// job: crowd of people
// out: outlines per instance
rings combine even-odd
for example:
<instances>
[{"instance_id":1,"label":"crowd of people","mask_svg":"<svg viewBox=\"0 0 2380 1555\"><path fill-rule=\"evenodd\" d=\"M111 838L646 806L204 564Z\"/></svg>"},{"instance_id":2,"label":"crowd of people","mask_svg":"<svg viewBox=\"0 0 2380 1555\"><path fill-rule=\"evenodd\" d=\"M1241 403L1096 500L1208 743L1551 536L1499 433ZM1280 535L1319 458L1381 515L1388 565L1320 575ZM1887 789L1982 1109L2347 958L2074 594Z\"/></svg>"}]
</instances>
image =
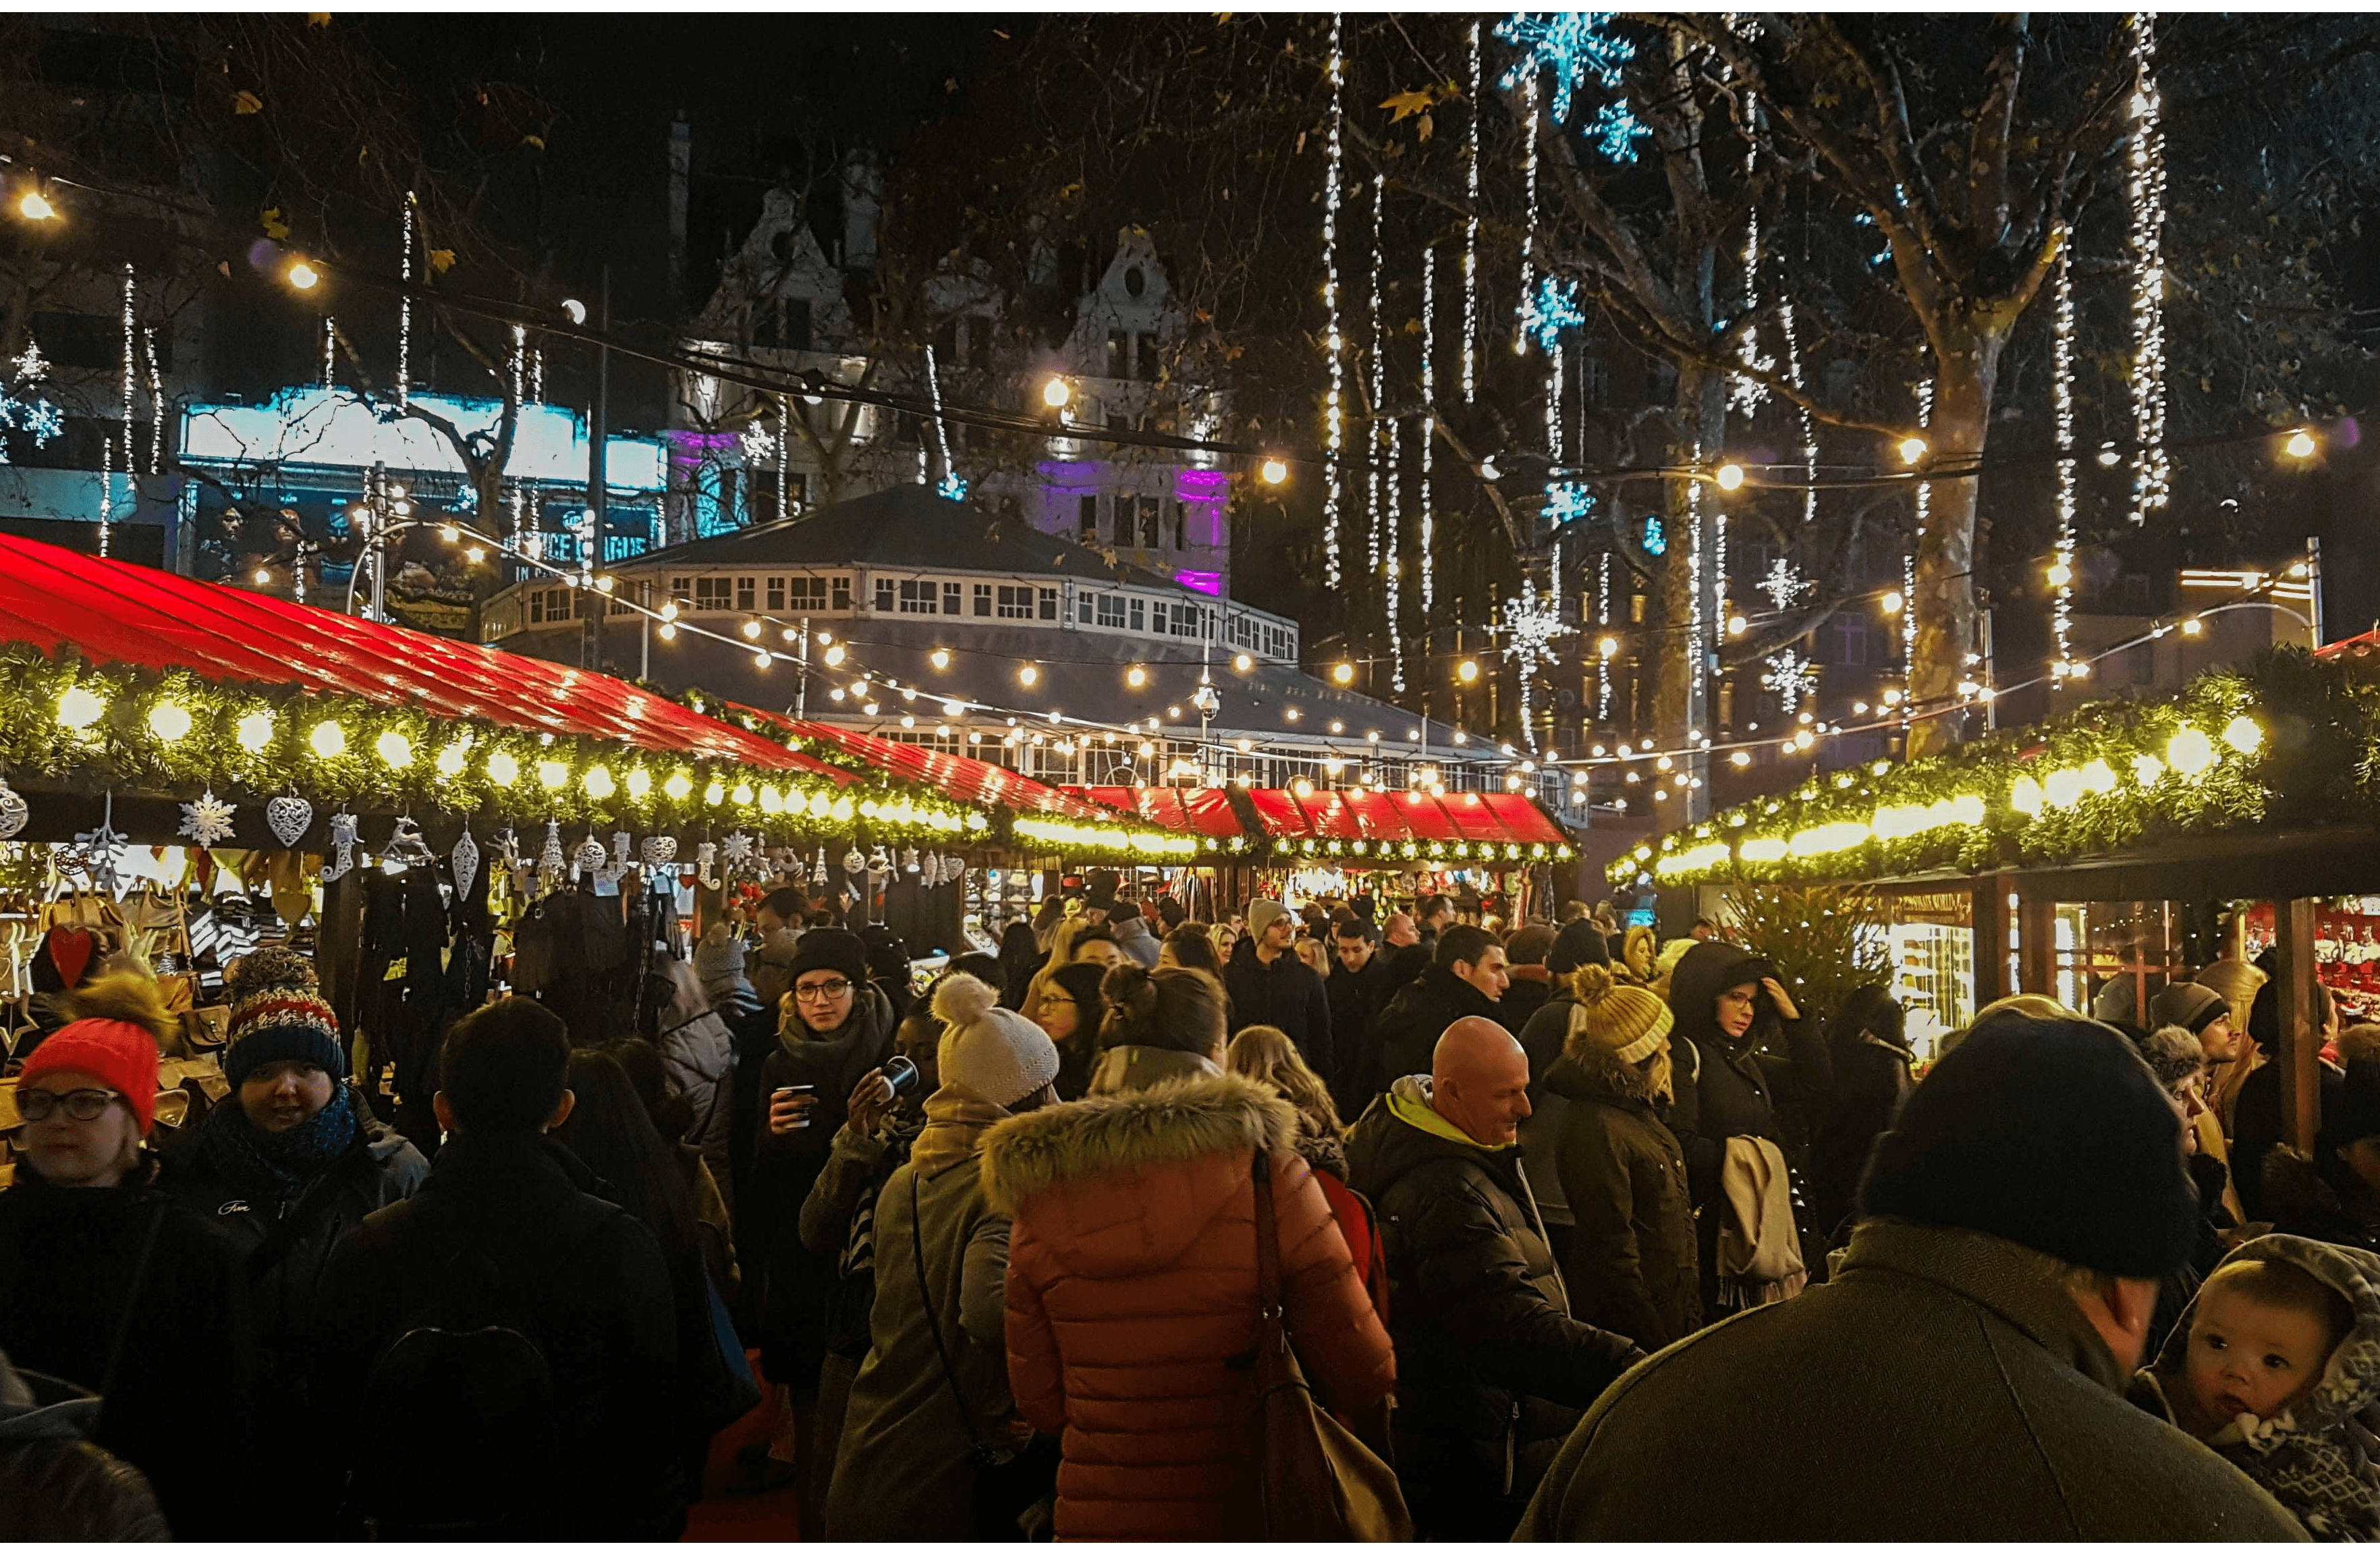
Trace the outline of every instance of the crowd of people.
<instances>
[{"instance_id":1,"label":"crowd of people","mask_svg":"<svg viewBox=\"0 0 2380 1555\"><path fill-rule=\"evenodd\" d=\"M18 1169L0 1202L0 1537L676 1538L722 1428L766 1420L729 1488L795 1488L803 1537L921 1540L1258 1538L1271 1534L1254 1382L1262 1279L1318 1403L1392 1476L1413 1530L1430 1539L2375 1537L2380 1524L2380 1027L2325 1031L2321 1141L2310 1156L2283 1142L2275 990L2234 962L2152 990L2119 979L2086 1016L2033 994L1993 1004L1921 1064L1888 987L1806 1012L1779 969L1707 922L1670 942L1583 904L1510 929L1444 896L1288 907L1262 898L1212 925L1095 879L918 988L882 929L840 928L789 889L657 966L646 1017L594 1043L531 998L499 998L454 1022L440 1048L434 1139L403 1139L375 1114L310 962L261 950L233 967L225 1099L176 1130L154 1115L165 1008L136 972L72 993L17 1077Z\"/></svg>"}]
</instances>

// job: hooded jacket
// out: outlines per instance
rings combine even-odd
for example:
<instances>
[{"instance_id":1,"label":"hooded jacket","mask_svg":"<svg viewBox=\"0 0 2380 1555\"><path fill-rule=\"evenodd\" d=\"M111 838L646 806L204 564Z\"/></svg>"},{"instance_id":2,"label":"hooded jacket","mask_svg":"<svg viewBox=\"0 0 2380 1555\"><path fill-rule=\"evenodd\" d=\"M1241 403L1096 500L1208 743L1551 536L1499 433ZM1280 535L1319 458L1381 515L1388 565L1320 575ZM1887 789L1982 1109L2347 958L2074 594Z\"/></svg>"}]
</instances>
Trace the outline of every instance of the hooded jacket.
<instances>
[{"instance_id":1,"label":"hooded jacket","mask_svg":"<svg viewBox=\"0 0 2380 1555\"><path fill-rule=\"evenodd\" d=\"M1136 916L1119 922L1111 920L1110 926L1123 953L1144 968L1152 968L1157 965L1161 944L1144 917Z\"/></svg>"},{"instance_id":2,"label":"hooded jacket","mask_svg":"<svg viewBox=\"0 0 2380 1555\"><path fill-rule=\"evenodd\" d=\"M673 959L666 963L672 995L658 1018L655 1045L662 1060L668 1092L685 1100L694 1123L680 1142L697 1146L732 1209L734 1187L731 1162L735 1107L733 1094L735 1057L733 1036L690 966Z\"/></svg>"},{"instance_id":3,"label":"hooded jacket","mask_svg":"<svg viewBox=\"0 0 2380 1555\"><path fill-rule=\"evenodd\" d=\"M1371 1092L1376 1095L1385 1092L1395 1080L1410 1075L1429 1074L1437 1042L1450 1025L1465 1016L1480 1016L1504 1024L1500 1005L1447 968L1431 965L1396 992L1375 1024L1377 1067Z\"/></svg>"},{"instance_id":4,"label":"hooded jacket","mask_svg":"<svg viewBox=\"0 0 2380 1555\"><path fill-rule=\"evenodd\" d=\"M2297 1266L2344 1297L2354 1317L2352 1328L2335 1348L2312 1395L2269 1420L2243 1415L2207 1440L2207 1445L2261 1486L2292 1513L2314 1539L2327 1542L2380 1540L2380 1255L2294 1236L2267 1234L2243 1245L2222 1261L2282 1261ZM2193 1302L2167 1339L2153 1366L2138 1374L2132 1397L2164 1419L2173 1417L2168 1400L2186 1385L2185 1371Z\"/></svg>"},{"instance_id":5,"label":"hooded jacket","mask_svg":"<svg viewBox=\"0 0 2380 1555\"><path fill-rule=\"evenodd\" d=\"M1700 1327L1699 1264L1682 1150L1638 1086L1618 1088L1609 1068L1567 1052L1547 1075L1547 1089L1566 1100L1554 1160L1573 1225L1565 1272L1576 1318L1631 1339L1648 1353L1660 1350Z\"/></svg>"},{"instance_id":6,"label":"hooded jacket","mask_svg":"<svg viewBox=\"0 0 2380 1555\"><path fill-rule=\"evenodd\" d=\"M176 1537L186 1540L244 1537L237 1497L225 1489L244 1484L251 1463L249 1421L255 1373L246 1273L240 1249L225 1231L148 1184L144 1167L115 1188L59 1188L49 1185L20 1160L11 1187L0 1194L0 1348L19 1367L95 1392L101 1391L118 1325L129 1317L124 1356L91 1440L145 1475ZM153 1224L156 1236L146 1274L135 1284L141 1247Z\"/></svg>"},{"instance_id":7,"label":"hooded jacket","mask_svg":"<svg viewBox=\"0 0 2380 1555\"><path fill-rule=\"evenodd\" d=\"M1337 1074L1331 1009L1322 978L1287 950L1268 966L1257 955L1257 937L1252 934L1239 939L1224 968L1223 986L1231 1002L1233 1030L1252 1025L1271 1025L1287 1034L1310 1069L1327 1079Z\"/></svg>"},{"instance_id":8,"label":"hooded jacket","mask_svg":"<svg viewBox=\"0 0 2380 1555\"><path fill-rule=\"evenodd\" d=\"M926 1100L926 1124L905 1162L893 1170L878 1198L873 1224L874 1298L868 1314L869 1347L854 1380L824 1513L826 1537L832 1540L965 1541L971 1538L976 1444L1002 1443L1012 1405L1006 1374L1003 1292L1010 1235L1009 1218L988 1208L979 1163L983 1135L1009 1113L959 1087L946 1086Z\"/></svg>"},{"instance_id":9,"label":"hooded jacket","mask_svg":"<svg viewBox=\"0 0 2380 1555\"><path fill-rule=\"evenodd\" d=\"M1008 1377L1018 1408L1039 1432L1062 1436L1055 1529L1061 1539L1224 1539L1257 1534L1257 1432L1251 1362L1257 1333L1253 1152L1269 1153L1286 1323L1318 1398L1342 1414L1367 1410L1384 1399L1395 1380L1392 1353L1320 1188L1295 1152L1296 1113L1268 1087L1238 1075L1219 1074L1050 1107L998 1124L985 1138L981 1174L990 1213L1013 1215L1006 1296Z\"/></svg>"},{"instance_id":10,"label":"hooded jacket","mask_svg":"<svg viewBox=\"0 0 2380 1555\"><path fill-rule=\"evenodd\" d=\"M19 1373L0 1353L0 1544L94 1541L165 1542L172 1536L141 1473L89 1442L101 1407L99 1399L52 1378Z\"/></svg>"},{"instance_id":11,"label":"hooded jacket","mask_svg":"<svg viewBox=\"0 0 2380 1555\"><path fill-rule=\"evenodd\" d=\"M1667 1122L1684 1156L1691 1201L1696 1213L1703 1306L1707 1313L1718 1310L1716 1244L1722 1221L1721 1179L1730 1137L1760 1137L1786 1146L1769 1072L1757 1056L1766 1026L1777 1018L1764 1008L1742 1041L1729 1041L1717 1024L1717 996L1755 976L1765 965L1739 946L1713 941L1695 945L1681 957L1671 974L1669 999L1675 1023L1670 1040L1676 1067L1675 1099ZM1809 1020L1778 1021L1788 1057L1777 1067L1807 1096L1825 1096L1832 1087L1831 1054ZM1804 1245L1805 1261L1818 1257L1818 1246Z\"/></svg>"},{"instance_id":12,"label":"hooded jacket","mask_svg":"<svg viewBox=\"0 0 2380 1555\"><path fill-rule=\"evenodd\" d=\"M1836 1277L1791 1300L1745 1311L1657 1355L1608 1392L1565 1444L1524 1518L1519 1537L1531 1540L1791 1541L2129 1541L2292 1540L2303 1535L2279 1504L2210 1451L2126 1402L2116 1359L2046 1261L2005 1240L1968 1231L1870 1221L1858 1226Z\"/></svg>"},{"instance_id":13,"label":"hooded jacket","mask_svg":"<svg viewBox=\"0 0 2380 1555\"><path fill-rule=\"evenodd\" d=\"M1433 1508L1509 1501L1513 1513L1579 1413L1641 1355L1633 1342L1576 1319L1534 1205L1517 1146L1483 1147L1433 1112L1427 1075L1402 1078L1358 1121L1347 1142L1352 1187L1373 1201L1387 1255L1398 1367L1400 1469L1413 1489L1415 1518L1433 1537L1476 1531L1434 1515Z\"/></svg>"}]
</instances>

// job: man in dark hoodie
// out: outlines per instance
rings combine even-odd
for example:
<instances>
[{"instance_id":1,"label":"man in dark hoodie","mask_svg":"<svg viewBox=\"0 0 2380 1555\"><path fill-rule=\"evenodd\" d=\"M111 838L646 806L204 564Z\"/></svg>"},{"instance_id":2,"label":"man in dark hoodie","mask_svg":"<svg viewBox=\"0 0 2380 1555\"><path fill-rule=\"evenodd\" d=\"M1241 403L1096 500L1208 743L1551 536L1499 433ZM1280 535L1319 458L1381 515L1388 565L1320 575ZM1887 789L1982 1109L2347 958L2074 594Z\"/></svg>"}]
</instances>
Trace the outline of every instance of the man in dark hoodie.
<instances>
[{"instance_id":1,"label":"man in dark hoodie","mask_svg":"<svg viewBox=\"0 0 2380 1555\"><path fill-rule=\"evenodd\" d=\"M1326 982L1338 1068L1331 1089L1342 1117L1358 1116L1375 1095L1374 1077L1378 1063L1376 1022L1398 988L1388 959L1379 948L1377 929L1365 918L1342 916L1333 926L1334 966Z\"/></svg>"},{"instance_id":2,"label":"man in dark hoodie","mask_svg":"<svg viewBox=\"0 0 2380 1555\"><path fill-rule=\"evenodd\" d=\"M1299 921L1276 901L1252 900L1246 917L1250 931L1237 942L1225 966L1223 981L1235 1026L1269 1025L1287 1033L1309 1068L1321 1076L1333 1076L1337 1071L1330 1003L1322 979L1292 949Z\"/></svg>"},{"instance_id":3,"label":"man in dark hoodie","mask_svg":"<svg viewBox=\"0 0 2380 1555\"><path fill-rule=\"evenodd\" d=\"M1731 1139L1765 1140L1784 1148L1770 1069L1761 1062L1763 1047L1778 1052L1777 1073L1808 1098L1824 1098L1832 1087L1831 1055L1822 1036L1801 1015L1769 964L1738 946L1712 941L1685 952L1671 973L1670 1001L1676 1023L1671 1040L1677 1062L1676 1099L1668 1123L1684 1155L1690 1197L1695 1211L1704 1311L1714 1318L1746 1304L1727 1283L1717 1252L1721 1223L1729 1217L1721 1187ZM1820 1248L1796 1233L1804 1269L1815 1266Z\"/></svg>"},{"instance_id":4,"label":"man in dark hoodie","mask_svg":"<svg viewBox=\"0 0 2380 1555\"><path fill-rule=\"evenodd\" d=\"M1504 950L1484 930L1475 926L1455 925L1439 936L1429 966L1396 993L1375 1025L1378 1060L1371 1088L1376 1095L1402 1076L1427 1072L1436 1044L1443 1033L1458 1020L1475 1015L1502 1024L1500 1000L1508 983Z\"/></svg>"},{"instance_id":5,"label":"man in dark hoodie","mask_svg":"<svg viewBox=\"0 0 2380 1555\"><path fill-rule=\"evenodd\" d=\"M1400 1475L1420 1533L1434 1540L1503 1540L1577 1415L1643 1355L1630 1341L1576 1320L1521 1163L1516 1129L1528 1113L1528 1062L1515 1040L1489 1019L1466 1017L1451 1025L1435 1046L1431 1074L1402 1076L1359 1122L1346 1144L1351 1185L1374 1202L1387 1257L1400 1406L1395 1415Z\"/></svg>"}]
</instances>

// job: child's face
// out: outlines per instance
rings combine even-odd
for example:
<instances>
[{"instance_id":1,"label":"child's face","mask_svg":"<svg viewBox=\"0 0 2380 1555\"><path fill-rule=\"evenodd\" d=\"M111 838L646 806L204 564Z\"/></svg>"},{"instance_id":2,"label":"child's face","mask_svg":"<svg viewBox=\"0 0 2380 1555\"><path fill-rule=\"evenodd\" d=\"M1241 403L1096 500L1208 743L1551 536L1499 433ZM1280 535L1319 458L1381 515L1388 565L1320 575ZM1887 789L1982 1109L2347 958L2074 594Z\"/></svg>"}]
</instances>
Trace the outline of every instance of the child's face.
<instances>
[{"instance_id":1,"label":"child's face","mask_svg":"<svg viewBox=\"0 0 2380 1555\"><path fill-rule=\"evenodd\" d=\"M2219 1428L2242 1413L2268 1420L2306 1395L2319 1379L2327 1359L2326 1327L2318 1318L2300 1310L2265 1305L2238 1291L2217 1287L2202 1294L2192 1328L2186 1360L2186 1380L2207 1429Z\"/></svg>"}]
</instances>

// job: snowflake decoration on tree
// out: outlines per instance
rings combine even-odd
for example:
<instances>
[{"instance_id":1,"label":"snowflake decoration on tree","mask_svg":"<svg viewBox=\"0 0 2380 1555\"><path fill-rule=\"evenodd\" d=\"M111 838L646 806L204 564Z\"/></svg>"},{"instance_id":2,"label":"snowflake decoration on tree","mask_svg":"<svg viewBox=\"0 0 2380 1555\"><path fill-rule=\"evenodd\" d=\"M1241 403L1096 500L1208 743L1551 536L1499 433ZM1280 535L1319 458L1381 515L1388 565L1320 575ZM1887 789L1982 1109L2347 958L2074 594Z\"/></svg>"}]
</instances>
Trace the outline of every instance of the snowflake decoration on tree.
<instances>
[{"instance_id":1,"label":"snowflake decoration on tree","mask_svg":"<svg viewBox=\"0 0 2380 1555\"><path fill-rule=\"evenodd\" d=\"M0 384L0 432L19 431L30 435L37 448L44 447L63 434L63 413L58 406L43 397L27 397L25 391L48 376L49 365L41 355L37 344L29 339L24 352L14 360L15 390ZM0 438L0 466L9 463L5 438Z\"/></svg>"},{"instance_id":2,"label":"snowflake decoration on tree","mask_svg":"<svg viewBox=\"0 0 2380 1555\"><path fill-rule=\"evenodd\" d=\"M1779 694L1784 712L1790 715L1796 711L1802 700L1816 696L1818 677L1817 666L1790 648L1767 658L1766 662L1767 667L1761 679L1762 686Z\"/></svg>"},{"instance_id":3,"label":"snowflake decoration on tree","mask_svg":"<svg viewBox=\"0 0 2380 1555\"><path fill-rule=\"evenodd\" d=\"M1662 518L1657 515L1648 515L1642 523L1642 547L1648 555L1657 558L1665 555L1668 546L1667 533Z\"/></svg>"},{"instance_id":4,"label":"snowflake decoration on tree","mask_svg":"<svg viewBox=\"0 0 2380 1555\"><path fill-rule=\"evenodd\" d=\"M1596 504L1594 496L1585 484L1574 481L1554 481L1547 487L1545 514L1557 528L1592 516Z\"/></svg>"},{"instance_id":5,"label":"snowflake decoration on tree","mask_svg":"<svg viewBox=\"0 0 2380 1555\"><path fill-rule=\"evenodd\" d=\"M1577 300L1578 286L1575 281L1559 281L1550 275L1541 278L1535 292L1524 302L1524 330L1535 335L1541 349L1551 352L1558 346L1564 332L1583 328L1586 321Z\"/></svg>"},{"instance_id":6,"label":"snowflake decoration on tree","mask_svg":"<svg viewBox=\"0 0 2380 1555\"><path fill-rule=\"evenodd\" d=\"M1622 67L1635 57L1634 44L1609 30L1614 13L1522 13L1496 25L1498 38L1523 50L1523 57L1502 77L1501 85L1511 90L1539 70L1551 70L1554 79L1551 107L1554 123L1567 122L1576 90L1588 80L1615 94L1623 90ZM1622 99L1602 103L1585 132L1603 156L1615 163L1631 164L1637 158L1636 143L1650 134Z\"/></svg>"},{"instance_id":7,"label":"snowflake decoration on tree","mask_svg":"<svg viewBox=\"0 0 2380 1555\"><path fill-rule=\"evenodd\" d=\"M739 830L729 833L722 842L720 855L722 861L732 866L743 863L751 858L753 852L753 838Z\"/></svg>"},{"instance_id":8,"label":"snowflake decoration on tree","mask_svg":"<svg viewBox=\"0 0 2380 1555\"><path fill-rule=\"evenodd\" d=\"M19 388L41 383L49 373L50 364L42 356L36 341L29 335L25 349L12 363Z\"/></svg>"},{"instance_id":9,"label":"snowflake decoration on tree","mask_svg":"<svg viewBox=\"0 0 2380 1555\"><path fill-rule=\"evenodd\" d=\"M1780 611L1789 608L1814 587L1809 581L1800 577L1786 559L1780 556L1773 559L1768 571L1754 587L1769 597L1775 608Z\"/></svg>"},{"instance_id":10,"label":"snowflake decoration on tree","mask_svg":"<svg viewBox=\"0 0 2380 1555\"><path fill-rule=\"evenodd\" d=\"M965 501L969 488L966 480L953 474L946 474L937 485L937 492L945 499L956 502Z\"/></svg>"},{"instance_id":11,"label":"snowflake decoration on tree","mask_svg":"<svg viewBox=\"0 0 2380 1555\"><path fill-rule=\"evenodd\" d=\"M202 847L212 847L231 839L235 832L235 806L219 799L208 789L197 801L183 803L180 807L184 817L178 832Z\"/></svg>"},{"instance_id":12,"label":"snowflake decoration on tree","mask_svg":"<svg viewBox=\"0 0 2380 1555\"><path fill-rule=\"evenodd\" d=\"M741 451L747 463L764 463L775 457L777 451L777 438L757 420L740 433Z\"/></svg>"},{"instance_id":13,"label":"snowflake decoration on tree","mask_svg":"<svg viewBox=\"0 0 2380 1555\"><path fill-rule=\"evenodd\" d=\"M1729 382L1729 408L1730 412L1749 418L1757 412L1769 397L1770 390L1756 378L1742 374L1730 374ZM1743 328L1736 358L1752 373L1769 373L1776 368L1775 358L1760 351L1756 327L1748 322Z\"/></svg>"},{"instance_id":14,"label":"snowflake decoration on tree","mask_svg":"<svg viewBox=\"0 0 2380 1555\"><path fill-rule=\"evenodd\" d=\"M1554 640L1568 631L1549 598L1538 594L1532 580L1524 580L1520 597L1504 601L1503 629L1506 638L1501 650L1502 656L1519 662L1524 676L1533 673L1540 665L1558 662L1553 650Z\"/></svg>"}]
</instances>

